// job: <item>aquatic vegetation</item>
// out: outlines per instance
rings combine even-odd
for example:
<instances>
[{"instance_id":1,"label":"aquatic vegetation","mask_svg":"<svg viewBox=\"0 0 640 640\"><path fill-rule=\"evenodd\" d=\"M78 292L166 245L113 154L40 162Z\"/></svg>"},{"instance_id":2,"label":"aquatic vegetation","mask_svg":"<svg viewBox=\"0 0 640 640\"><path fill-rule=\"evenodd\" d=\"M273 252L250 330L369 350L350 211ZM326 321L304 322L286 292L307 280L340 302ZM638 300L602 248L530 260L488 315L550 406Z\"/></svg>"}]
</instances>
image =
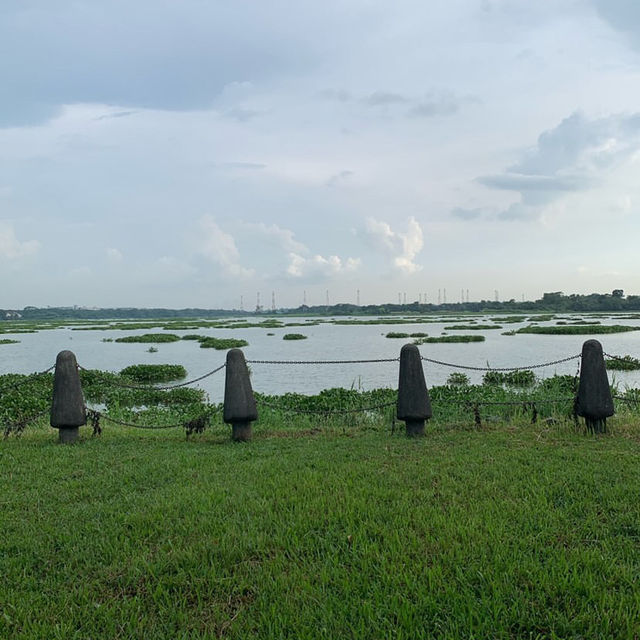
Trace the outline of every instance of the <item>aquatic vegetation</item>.
<instances>
[{"instance_id":1,"label":"aquatic vegetation","mask_svg":"<svg viewBox=\"0 0 640 640\"><path fill-rule=\"evenodd\" d=\"M296 333L288 333L283 335L283 340L302 340L307 339L307 336L302 334Z\"/></svg>"},{"instance_id":2,"label":"aquatic vegetation","mask_svg":"<svg viewBox=\"0 0 640 640\"><path fill-rule=\"evenodd\" d=\"M185 378L187 374L186 370L182 365L168 364L138 364L128 366L120 371L120 375L130 378L138 382L150 383L167 382Z\"/></svg>"},{"instance_id":3,"label":"aquatic vegetation","mask_svg":"<svg viewBox=\"0 0 640 640\"><path fill-rule=\"evenodd\" d=\"M460 372L452 372L448 377L446 381L448 385L470 385L470 379L468 375L464 373Z\"/></svg>"},{"instance_id":4,"label":"aquatic vegetation","mask_svg":"<svg viewBox=\"0 0 640 640\"><path fill-rule=\"evenodd\" d=\"M428 334L423 332L408 333L398 332L388 332L385 337L388 338L423 338L428 336Z\"/></svg>"},{"instance_id":5,"label":"aquatic vegetation","mask_svg":"<svg viewBox=\"0 0 640 640\"><path fill-rule=\"evenodd\" d=\"M640 369L640 360L629 355L622 356L616 356L609 358L605 358L605 362L606 368L610 370L627 371L636 370Z\"/></svg>"},{"instance_id":6,"label":"aquatic vegetation","mask_svg":"<svg viewBox=\"0 0 640 640\"><path fill-rule=\"evenodd\" d=\"M450 336L446 335L446 336L419 338L412 342L417 345L439 343L461 343L480 342L485 341L485 337L478 335L456 335Z\"/></svg>"},{"instance_id":7,"label":"aquatic vegetation","mask_svg":"<svg viewBox=\"0 0 640 640\"><path fill-rule=\"evenodd\" d=\"M19 340L9 339L0 339L0 345L15 344L17 344L21 342Z\"/></svg>"},{"instance_id":8,"label":"aquatic vegetation","mask_svg":"<svg viewBox=\"0 0 640 640\"><path fill-rule=\"evenodd\" d=\"M166 334L154 333L152 334L146 334L122 337L115 339L115 342L120 343L170 343L179 341L180 337L174 334Z\"/></svg>"},{"instance_id":9,"label":"aquatic vegetation","mask_svg":"<svg viewBox=\"0 0 640 640\"><path fill-rule=\"evenodd\" d=\"M504 384L508 386L523 387L528 387L534 385L536 381L536 376L532 370L518 370L505 372L492 370L485 373L482 380L483 384L488 385Z\"/></svg>"},{"instance_id":10,"label":"aquatic vegetation","mask_svg":"<svg viewBox=\"0 0 640 640\"><path fill-rule=\"evenodd\" d=\"M225 350L233 348L240 348L250 345L247 341L243 339L207 337L206 337L200 341L200 348L212 348L218 350Z\"/></svg>"},{"instance_id":11,"label":"aquatic vegetation","mask_svg":"<svg viewBox=\"0 0 640 640\"><path fill-rule=\"evenodd\" d=\"M447 330L483 330L502 329L503 327L499 325L475 324L470 324L466 325L459 325L445 326L444 329Z\"/></svg>"},{"instance_id":12,"label":"aquatic vegetation","mask_svg":"<svg viewBox=\"0 0 640 640\"><path fill-rule=\"evenodd\" d=\"M640 330L640 326L614 325L572 325L560 326L555 325L551 326L529 326L521 328L516 332L524 334L566 335L585 335L608 334L636 331Z\"/></svg>"}]
</instances>

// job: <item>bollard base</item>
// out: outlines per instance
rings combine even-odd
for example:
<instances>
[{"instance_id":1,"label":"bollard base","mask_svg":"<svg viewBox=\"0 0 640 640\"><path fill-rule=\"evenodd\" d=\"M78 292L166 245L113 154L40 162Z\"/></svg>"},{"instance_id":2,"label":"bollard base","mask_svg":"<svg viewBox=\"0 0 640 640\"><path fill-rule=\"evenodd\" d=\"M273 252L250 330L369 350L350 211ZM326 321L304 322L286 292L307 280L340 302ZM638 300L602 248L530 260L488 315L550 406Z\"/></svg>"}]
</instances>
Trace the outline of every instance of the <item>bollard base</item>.
<instances>
[{"instance_id":1,"label":"bollard base","mask_svg":"<svg viewBox=\"0 0 640 640\"><path fill-rule=\"evenodd\" d=\"M70 444L78 442L79 432L79 427L70 427L68 428L59 428L59 443L64 444Z\"/></svg>"},{"instance_id":2,"label":"bollard base","mask_svg":"<svg viewBox=\"0 0 640 640\"><path fill-rule=\"evenodd\" d=\"M594 434L601 434L607 432L606 422L606 418L598 419L585 418L585 422L586 426L588 432Z\"/></svg>"},{"instance_id":3,"label":"bollard base","mask_svg":"<svg viewBox=\"0 0 640 640\"><path fill-rule=\"evenodd\" d=\"M406 420L406 435L409 437L417 437L425 435L425 420Z\"/></svg>"},{"instance_id":4,"label":"bollard base","mask_svg":"<svg viewBox=\"0 0 640 640\"><path fill-rule=\"evenodd\" d=\"M250 420L245 422L236 422L232 423L232 440L238 442L245 442L251 440L252 429Z\"/></svg>"}]
</instances>

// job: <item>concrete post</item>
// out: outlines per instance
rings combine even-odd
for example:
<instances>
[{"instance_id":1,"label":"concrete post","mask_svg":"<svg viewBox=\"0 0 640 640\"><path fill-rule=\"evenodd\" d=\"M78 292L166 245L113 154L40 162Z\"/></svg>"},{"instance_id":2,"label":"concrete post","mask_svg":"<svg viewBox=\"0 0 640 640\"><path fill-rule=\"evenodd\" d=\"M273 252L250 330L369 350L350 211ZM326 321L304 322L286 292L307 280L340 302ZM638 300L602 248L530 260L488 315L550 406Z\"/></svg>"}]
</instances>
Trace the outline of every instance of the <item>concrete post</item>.
<instances>
[{"instance_id":1,"label":"concrete post","mask_svg":"<svg viewBox=\"0 0 640 640\"><path fill-rule=\"evenodd\" d=\"M50 425L59 430L59 442L67 444L76 442L78 438L79 426L86 425L86 409L75 355L70 351L65 350L60 352L57 357L54 376L53 395L50 416Z\"/></svg>"},{"instance_id":2,"label":"concrete post","mask_svg":"<svg viewBox=\"0 0 640 640\"><path fill-rule=\"evenodd\" d=\"M582 352L579 385L576 406L577 415L584 417L587 429L591 433L606 433L606 418L614 414L613 401L607 375L601 342L591 339L584 342Z\"/></svg>"},{"instance_id":3,"label":"concrete post","mask_svg":"<svg viewBox=\"0 0 640 640\"><path fill-rule=\"evenodd\" d=\"M432 409L424 375L420 353L418 347L412 344L402 346L400 357L399 378L397 408L397 418L406 422L406 436L424 436L425 421L432 417Z\"/></svg>"},{"instance_id":4,"label":"concrete post","mask_svg":"<svg viewBox=\"0 0 640 640\"><path fill-rule=\"evenodd\" d=\"M223 420L232 425L232 439L236 441L248 441L251 437L251 422L258 418L257 408L251 385L249 373L243 353L240 349L232 349L227 352Z\"/></svg>"}]
</instances>

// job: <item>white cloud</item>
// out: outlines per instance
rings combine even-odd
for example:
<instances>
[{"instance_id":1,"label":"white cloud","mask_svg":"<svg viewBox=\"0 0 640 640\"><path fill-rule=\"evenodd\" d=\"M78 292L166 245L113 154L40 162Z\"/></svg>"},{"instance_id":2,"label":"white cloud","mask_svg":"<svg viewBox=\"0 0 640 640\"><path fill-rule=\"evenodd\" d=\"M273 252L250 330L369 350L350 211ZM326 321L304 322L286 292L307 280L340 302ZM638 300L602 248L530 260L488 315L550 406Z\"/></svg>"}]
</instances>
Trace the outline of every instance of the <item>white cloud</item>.
<instances>
[{"instance_id":1,"label":"white cloud","mask_svg":"<svg viewBox=\"0 0 640 640\"><path fill-rule=\"evenodd\" d=\"M409 217L406 233L394 231L388 223L369 218L366 220L365 234L376 246L391 257L393 266L404 274L408 275L420 271L423 267L415 262L415 258L422 249L424 244L422 228L414 217Z\"/></svg>"},{"instance_id":2,"label":"white cloud","mask_svg":"<svg viewBox=\"0 0 640 640\"><path fill-rule=\"evenodd\" d=\"M287 269L288 275L295 277L329 277L354 271L360 266L360 259L348 258L344 260L334 255L326 257L317 255L307 258L295 253L289 253L290 263Z\"/></svg>"},{"instance_id":3,"label":"white cloud","mask_svg":"<svg viewBox=\"0 0 640 640\"><path fill-rule=\"evenodd\" d=\"M304 253L308 251L307 247L302 243L298 242L294 237L294 232L289 229L280 227L276 224L268 225L264 223L243 223L247 228L256 231L270 239L287 252Z\"/></svg>"},{"instance_id":4,"label":"white cloud","mask_svg":"<svg viewBox=\"0 0 640 640\"><path fill-rule=\"evenodd\" d=\"M198 229L199 233L197 242L198 246L197 252L222 267L225 274L235 277L251 277L255 271L244 267L239 262L240 256L233 236L222 230L210 215L206 215L199 220Z\"/></svg>"},{"instance_id":5,"label":"white cloud","mask_svg":"<svg viewBox=\"0 0 640 640\"><path fill-rule=\"evenodd\" d=\"M107 248L106 251L107 258L110 263L116 264L121 263L123 259L123 255L118 249L114 248Z\"/></svg>"},{"instance_id":6,"label":"white cloud","mask_svg":"<svg viewBox=\"0 0 640 640\"><path fill-rule=\"evenodd\" d=\"M36 240L31 240L20 242L16 236L12 225L7 222L0 221L0 258L11 261L24 257L33 255L39 251L41 244Z\"/></svg>"}]
</instances>

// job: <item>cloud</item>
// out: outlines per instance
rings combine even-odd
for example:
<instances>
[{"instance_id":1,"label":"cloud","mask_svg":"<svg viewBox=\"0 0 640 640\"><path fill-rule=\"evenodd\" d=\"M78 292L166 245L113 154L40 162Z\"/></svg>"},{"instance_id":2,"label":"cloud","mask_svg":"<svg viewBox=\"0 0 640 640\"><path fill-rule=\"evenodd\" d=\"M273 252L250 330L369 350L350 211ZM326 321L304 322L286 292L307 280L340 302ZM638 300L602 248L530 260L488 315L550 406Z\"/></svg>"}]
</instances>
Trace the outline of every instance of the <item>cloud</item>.
<instances>
[{"instance_id":1,"label":"cloud","mask_svg":"<svg viewBox=\"0 0 640 640\"><path fill-rule=\"evenodd\" d=\"M331 187L335 187L340 185L349 180L354 174L354 172L350 170L343 170L331 176L326 182L326 186Z\"/></svg>"},{"instance_id":2,"label":"cloud","mask_svg":"<svg viewBox=\"0 0 640 640\"><path fill-rule=\"evenodd\" d=\"M12 225L8 222L0 221L0 258L9 261L13 261L18 259L36 254L39 250L41 246L37 240L30 240L22 242L18 240Z\"/></svg>"},{"instance_id":3,"label":"cloud","mask_svg":"<svg viewBox=\"0 0 640 640\"><path fill-rule=\"evenodd\" d=\"M321 91L316 94L322 99L331 101L342 102L342 103L347 102L351 99L351 94L347 90L343 89L338 89L328 88Z\"/></svg>"},{"instance_id":4,"label":"cloud","mask_svg":"<svg viewBox=\"0 0 640 640\"><path fill-rule=\"evenodd\" d=\"M408 98L400 94L386 91L375 91L363 99L363 102L367 105L372 107L385 106L404 103L408 101Z\"/></svg>"},{"instance_id":5,"label":"cloud","mask_svg":"<svg viewBox=\"0 0 640 640\"><path fill-rule=\"evenodd\" d=\"M489 188L517 192L520 198L498 214L498 218L506 220L519 220L536 218L541 214L541 208L568 193L585 191L601 183L607 176L607 172L630 160L640 149L640 114L618 114L596 119L587 119L581 112L575 112L563 120L555 127L540 134L535 146L524 153L520 161L506 169L503 174L480 176L475 180Z\"/></svg>"},{"instance_id":6,"label":"cloud","mask_svg":"<svg viewBox=\"0 0 640 640\"><path fill-rule=\"evenodd\" d=\"M408 111L408 116L416 118L427 118L451 115L457 113L460 107L461 101L453 96L432 96L420 101Z\"/></svg>"},{"instance_id":7,"label":"cloud","mask_svg":"<svg viewBox=\"0 0 640 640\"><path fill-rule=\"evenodd\" d=\"M264 223L243 223L246 228L253 230L268 238L285 251L289 253L304 253L308 252L307 246L295 240L293 231L288 229L282 228L275 224L268 225Z\"/></svg>"},{"instance_id":8,"label":"cloud","mask_svg":"<svg viewBox=\"0 0 640 640\"><path fill-rule=\"evenodd\" d=\"M200 219L198 225L198 252L210 261L222 267L224 273L229 276L245 278L254 275L254 270L243 267L239 262L239 253L233 236L222 230L211 216L207 215Z\"/></svg>"},{"instance_id":9,"label":"cloud","mask_svg":"<svg viewBox=\"0 0 640 640\"><path fill-rule=\"evenodd\" d=\"M415 263L415 257L422 250L424 242L422 228L414 217L409 217L406 233L393 231L388 223L369 218L366 220L365 234L375 246L391 257L394 268L407 275L420 271L423 267Z\"/></svg>"},{"instance_id":10,"label":"cloud","mask_svg":"<svg viewBox=\"0 0 640 640\"><path fill-rule=\"evenodd\" d=\"M334 255L326 257L317 255L307 258L293 252L289 254L290 263L287 269L287 274L293 277L330 277L354 271L360 266L360 259L348 258L344 260Z\"/></svg>"},{"instance_id":11,"label":"cloud","mask_svg":"<svg viewBox=\"0 0 640 640\"><path fill-rule=\"evenodd\" d=\"M121 263L123 260L123 255L118 249L114 248L106 248L106 254L107 258L110 263L115 264Z\"/></svg>"},{"instance_id":12,"label":"cloud","mask_svg":"<svg viewBox=\"0 0 640 640\"><path fill-rule=\"evenodd\" d=\"M263 112L242 107L236 106L223 111L224 116L237 121L243 123L247 122L263 114Z\"/></svg>"},{"instance_id":13,"label":"cloud","mask_svg":"<svg viewBox=\"0 0 640 640\"><path fill-rule=\"evenodd\" d=\"M635 0L594 0L594 4L598 13L602 19L615 29L625 34L635 48L640 48L640 4Z\"/></svg>"},{"instance_id":14,"label":"cloud","mask_svg":"<svg viewBox=\"0 0 640 640\"><path fill-rule=\"evenodd\" d=\"M266 168L266 164L251 162L224 162L220 163L215 163L214 166L222 168L228 169L249 170L247 171L256 170L260 170Z\"/></svg>"},{"instance_id":15,"label":"cloud","mask_svg":"<svg viewBox=\"0 0 640 640\"><path fill-rule=\"evenodd\" d=\"M456 207L450 212L453 216L463 220L471 220L476 219L484 215L484 210L480 208L476 208L470 209L466 208Z\"/></svg>"}]
</instances>

